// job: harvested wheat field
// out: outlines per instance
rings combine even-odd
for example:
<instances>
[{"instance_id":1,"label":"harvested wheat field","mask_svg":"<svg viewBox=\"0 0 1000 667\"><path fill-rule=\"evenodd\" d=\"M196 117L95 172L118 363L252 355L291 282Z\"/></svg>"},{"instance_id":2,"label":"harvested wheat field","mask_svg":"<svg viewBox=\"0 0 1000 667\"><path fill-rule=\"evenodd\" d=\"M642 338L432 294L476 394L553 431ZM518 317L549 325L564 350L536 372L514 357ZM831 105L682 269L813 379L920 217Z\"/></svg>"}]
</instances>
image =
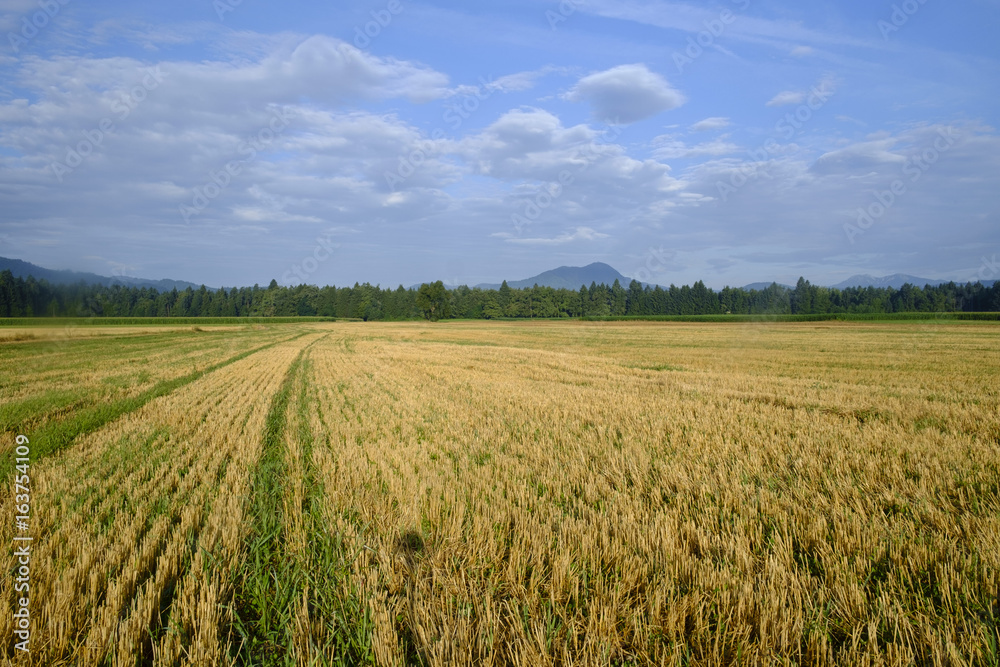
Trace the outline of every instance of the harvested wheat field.
<instances>
[{"instance_id":1,"label":"harvested wheat field","mask_svg":"<svg viewBox=\"0 0 1000 667\"><path fill-rule=\"evenodd\" d=\"M30 644L20 652L11 613L0 616L4 661L24 665L827 665L996 665L1000 648L1000 327L985 323L721 323L450 322L434 324L355 322L97 336L53 342L22 336L0 344L0 390L4 395L3 471L12 481L16 434L30 439ZM1 593L7 608L16 609L14 486L5 482Z\"/></svg>"}]
</instances>

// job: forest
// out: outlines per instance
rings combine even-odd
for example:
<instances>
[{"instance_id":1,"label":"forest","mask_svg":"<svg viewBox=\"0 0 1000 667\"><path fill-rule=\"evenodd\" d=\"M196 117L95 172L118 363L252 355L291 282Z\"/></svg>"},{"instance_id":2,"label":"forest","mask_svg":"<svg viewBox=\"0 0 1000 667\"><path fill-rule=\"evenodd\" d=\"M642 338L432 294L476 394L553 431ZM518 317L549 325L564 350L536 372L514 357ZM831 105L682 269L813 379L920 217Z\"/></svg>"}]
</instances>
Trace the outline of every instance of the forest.
<instances>
[{"instance_id":1,"label":"forest","mask_svg":"<svg viewBox=\"0 0 1000 667\"><path fill-rule=\"evenodd\" d=\"M536 286L517 290L503 283L499 289L446 288L441 281L415 288L383 288L366 283L349 286L281 286L273 279L267 287L206 288L164 291L121 285L73 284L61 285L13 276L10 271L0 272L0 317L223 317L319 316L368 320L544 318L732 314L793 314L935 312L975 312L1000 311L1000 286L975 283L877 288L872 287L839 289L817 286L801 277L793 289L773 283L763 290L726 287L716 292L699 281L690 286L652 287L633 280L626 288L619 283L582 285L578 291Z\"/></svg>"}]
</instances>

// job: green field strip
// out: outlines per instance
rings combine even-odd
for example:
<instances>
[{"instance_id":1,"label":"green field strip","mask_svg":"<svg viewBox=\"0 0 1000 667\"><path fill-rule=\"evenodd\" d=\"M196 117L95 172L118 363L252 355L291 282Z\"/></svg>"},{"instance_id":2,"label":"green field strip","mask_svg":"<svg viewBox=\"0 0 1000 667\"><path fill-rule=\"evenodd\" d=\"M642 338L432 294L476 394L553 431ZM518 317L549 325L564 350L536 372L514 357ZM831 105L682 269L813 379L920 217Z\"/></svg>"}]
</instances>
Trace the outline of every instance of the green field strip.
<instances>
[{"instance_id":1,"label":"green field strip","mask_svg":"<svg viewBox=\"0 0 1000 667\"><path fill-rule=\"evenodd\" d=\"M289 472L286 460L287 448L285 436L289 398L304 355L303 349L290 366L271 403L266 419L260 458L252 474L248 513L250 528L246 541L246 557L237 573L233 599L234 611L234 630L242 639L236 656L239 664L254 665L283 665L288 652L290 643L292 596L297 588L292 580L297 573L285 558L283 531L284 525L283 488Z\"/></svg>"},{"instance_id":2,"label":"green field strip","mask_svg":"<svg viewBox=\"0 0 1000 667\"><path fill-rule=\"evenodd\" d=\"M69 446L77 437L98 429L109 422L142 407L152 400L193 382L208 374L283 342L288 342L303 336L308 332L301 332L293 336L245 351L218 363L177 378L160 382L148 390L136 396L86 408L73 413L65 419L55 422L49 422L38 431L29 435L33 462ZM0 463L0 478L7 478L12 474L14 466L13 456Z\"/></svg>"},{"instance_id":3,"label":"green field strip","mask_svg":"<svg viewBox=\"0 0 1000 667\"><path fill-rule=\"evenodd\" d=\"M315 387L311 382L312 363L306 357L299 378L297 399L294 403L296 433L301 449L304 492L302 512L308 537L304 575L296 580L300 589L294 599L300 599L302 585L308 590L310 614L323 620L323 626L336 629L323 645L314 645L310 636L309 657L335 655L333 662L322 661L322 664L345 665L375 665L376 661L371 643L375 625L361 594L351 585L343 586L351 577L351 567L357 555L338 535L331 533L325 511L325 489L320 472L313 460L313 451L317 445L310 424L310 415L319 410ZM346 596L342 592L345 588L350 592ZM329 446L326 441L320 446Z\"/></svg>"},{"instance_id":4,"label":"green field strip","mask_svg":"<svg viewBox=\"0 0 1000 667\"><path fill-rule=\"evenodd\" d=\"M335 665L375 665L376 661L371 644L373 623L363 598L353 590L345 597L343 583L349 579L355 555L338 535L331 534L324 514L324 487L311 455L316 444L309 422L310 411L318 408L310 380L312 366L307 347L294 361L273 400L267 419L263 453L254 474L249 507L251 530L246 543L246 556L241 570L237 572L233 602L236 633L240 639L233 642L234 659L237 665L289 666L300 664ZM295 555L285 550L284 484L289 475L302 474L304 490L301 509L308 537L305 554ZM322 620L321 626L331 632L318 643L310 633L308 646L295 645L295 616L306 593L310 617ZM300 470L293 470L288 461L287 438L293 428L301 449Z\"/></svg>"},{"instance_id":5,"label":"green field strip","mask_svg":"<svg viewBox=\"0 0 1000 667\"><path fill-rule=\"evenodd\" d=\"M204 325L208 326L229 325L307 323L345 321L356 321L358 318L340 318L324 316L269 316L171 317L126 317L110 316L104 317L65 318L37 317L14 317L0 318L0 327L93 326L147 326L151 325L178 326Z\"/></svg>"},{"instance_id":6,"label":"green field strip","mask_svg":"<svg viewBox=\"0 0 1000 667\"><path fill-rule=\"evenodd\" d=\"M116 345L118 354L115 362L121 364L98 382L88 386L52 389L36 394L5 401L0 407L0 431L27 433L43 427L40 423L47 417L83 408L98 401L114 400L119 397L105 395L115 388L124 389L131 385L133 390L145 383L151 389L157 385L146 369L136 372L136 368L154 366L163 367L173 366L179 371L181 366L191 362L193 373L199 363L206 363L211 355L218 352L220 341L215 339L192 341L188 333L141 341L127 338L120 344L121 338L98 341L81 349L74 344L73 357L53 359L59 367L43 366L30 369L32 375L47 374L47 381L60 385L84 372L106 364L106 352L110 342ZM0 396L5 388L0 377ZM59 370L59 375L52 378L51 371ZM36 358L28 358L22 363L27 364Z\"/></svg>"}]
</instances>

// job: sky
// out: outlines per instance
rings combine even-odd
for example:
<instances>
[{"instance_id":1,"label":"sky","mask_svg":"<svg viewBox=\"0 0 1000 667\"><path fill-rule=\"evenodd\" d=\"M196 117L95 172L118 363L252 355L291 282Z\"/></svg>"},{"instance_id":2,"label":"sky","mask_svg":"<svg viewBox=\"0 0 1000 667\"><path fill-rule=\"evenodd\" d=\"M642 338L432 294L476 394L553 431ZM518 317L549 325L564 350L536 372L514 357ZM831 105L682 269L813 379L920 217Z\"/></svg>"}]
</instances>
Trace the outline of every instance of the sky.
<instances>
[{"instance_id":1,"label":"sky","mask_svg":"<svg viewBox=\"0 0 1000 667\"><path fill-rule=\"evenodd\" d=\"M852 275L901 273L954 280L1000 279L1000 56L998 0L860 0L679 2L618 0L468 2L384 0L343 3L248 0L178 0L168 3L66 0L0 0L0 255L54 268L221 286L370 283L390 287L436 280L465 285L525 278L559 266L606 262L628 277L663 285L703 282L716 289L759 281L836 283Z\"/></svg>"}]
</instances>

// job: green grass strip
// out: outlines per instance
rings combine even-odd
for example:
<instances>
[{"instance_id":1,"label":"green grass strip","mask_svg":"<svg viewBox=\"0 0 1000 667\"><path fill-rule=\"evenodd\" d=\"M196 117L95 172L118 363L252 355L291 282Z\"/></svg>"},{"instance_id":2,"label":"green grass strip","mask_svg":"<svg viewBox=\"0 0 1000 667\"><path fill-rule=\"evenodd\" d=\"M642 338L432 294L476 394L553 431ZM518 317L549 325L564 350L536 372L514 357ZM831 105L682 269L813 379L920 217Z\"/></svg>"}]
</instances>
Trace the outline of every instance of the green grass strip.
<instances>
[{"instance_id":1,"label":"green grass strip","mask_svg":"<svg viewBox=\"0 0 1000 667\"><path fill-rule=\"evenodd\" d=\"M311 361L306 358L300 376L297 400L295 404L297 435L301 448L304 490L302 511L309 534L304 576L296 583L308 585L310 610L314 617L322 618L324 627L335 629L326 646L311 646L314 654L334 656L331 665L375 665L376 661L371 643L374 625L369 609L353 586L346 587L351 593L343 595L343 582L350 581L352 565L358 553L345 544L340 535L331 533L324 513L325 489L319 472L313 461L315 442L310 423L310 414L319 409L317 396L310 394ZM299 590L296 600L302 595Z\"/></svg>"},{"instance_id":2,"label":"green grass strip","mask_svg":"<svg viewBox=\"0 0 1000 667\"><path fill-rule=\"evenodd\" d=\"M289 398L302 360L303 349L290 367L279 389L274 396L266 418L261 455L252 477L248 516L251 524L247 540L246 557L237 575L234 597L234 629L242 640L237 649L236 662L243 665L288 665L292 636L292 609L298 587L296 580L301 574L285 556L283 533L284 529L283 490L288 474L285 436Z\"/></svg>"},{"instance_id":3,"label":"green grass strip","mask_svg":"<svg viewBox=\"0 0 1000 667\"><path fill-rule=\"evenodd\" d=\"M193 325L226 325L275 324L329 322L342 321L357 318L340 318L321 316L275 316L265 317L261 316L183 317L140 317L96 316L79 318L63 317L14 317L0 318L0 326L32 327L55 326L134 326L160 325L164 326Z\"/></svg>"},{"instance_id":4,"label":"green grass strip","mask_svg":"<svg viewBox=\"0 0 1000 667\"><path fill-rule=\"evenodd\" d=\"M137 396L122 399L109 403L88 407L75 412L65 419L48 423L35 433L30 435L32 462L68 447L77 437L98 429L107 423L123 415L137 410L153 399L165 395L210 373L278 344L299 338L307 332L302 332L292 337L267 344L238 354L218 363L180 377L163 381ZM0 463L0 479L8 479L14 469L13 451L10 457Z\"/></svg>"},{"instance_id":5,"label":"green grass strip","mask_svg":"<svg viewBox=\"0 0 1000 667\"><path fill-rule=\"evenodd\" d=\"M324 488L312 459L314 440L309 424L309 411L315 407L309 393L309 373L311 365L306 348L293 363L274 398L267 416L262 455L253 474L249 511L250 528L244 563L237 573L233 603L235 631L240 640L233 643L235 664L270 667L296 665L294 619L304 592L308 590L310 615L321 618L324 628L334 629L325 646L310 646L313 656L334 656L331 660L324 657L318 665L375 665L375 659L371 644L373 625L367 606L358 594L342 595L340 583L349 578L354 556L340 538L330 533L323 517ZM309 535L307 552L301 557L295 557L285 551L284 485L288 475L302 474L304 487L303 513ZM288 451L286 440L290 415L301 447L301 471L290 470L287 460Z\"/></svg>"}]
</instances>

